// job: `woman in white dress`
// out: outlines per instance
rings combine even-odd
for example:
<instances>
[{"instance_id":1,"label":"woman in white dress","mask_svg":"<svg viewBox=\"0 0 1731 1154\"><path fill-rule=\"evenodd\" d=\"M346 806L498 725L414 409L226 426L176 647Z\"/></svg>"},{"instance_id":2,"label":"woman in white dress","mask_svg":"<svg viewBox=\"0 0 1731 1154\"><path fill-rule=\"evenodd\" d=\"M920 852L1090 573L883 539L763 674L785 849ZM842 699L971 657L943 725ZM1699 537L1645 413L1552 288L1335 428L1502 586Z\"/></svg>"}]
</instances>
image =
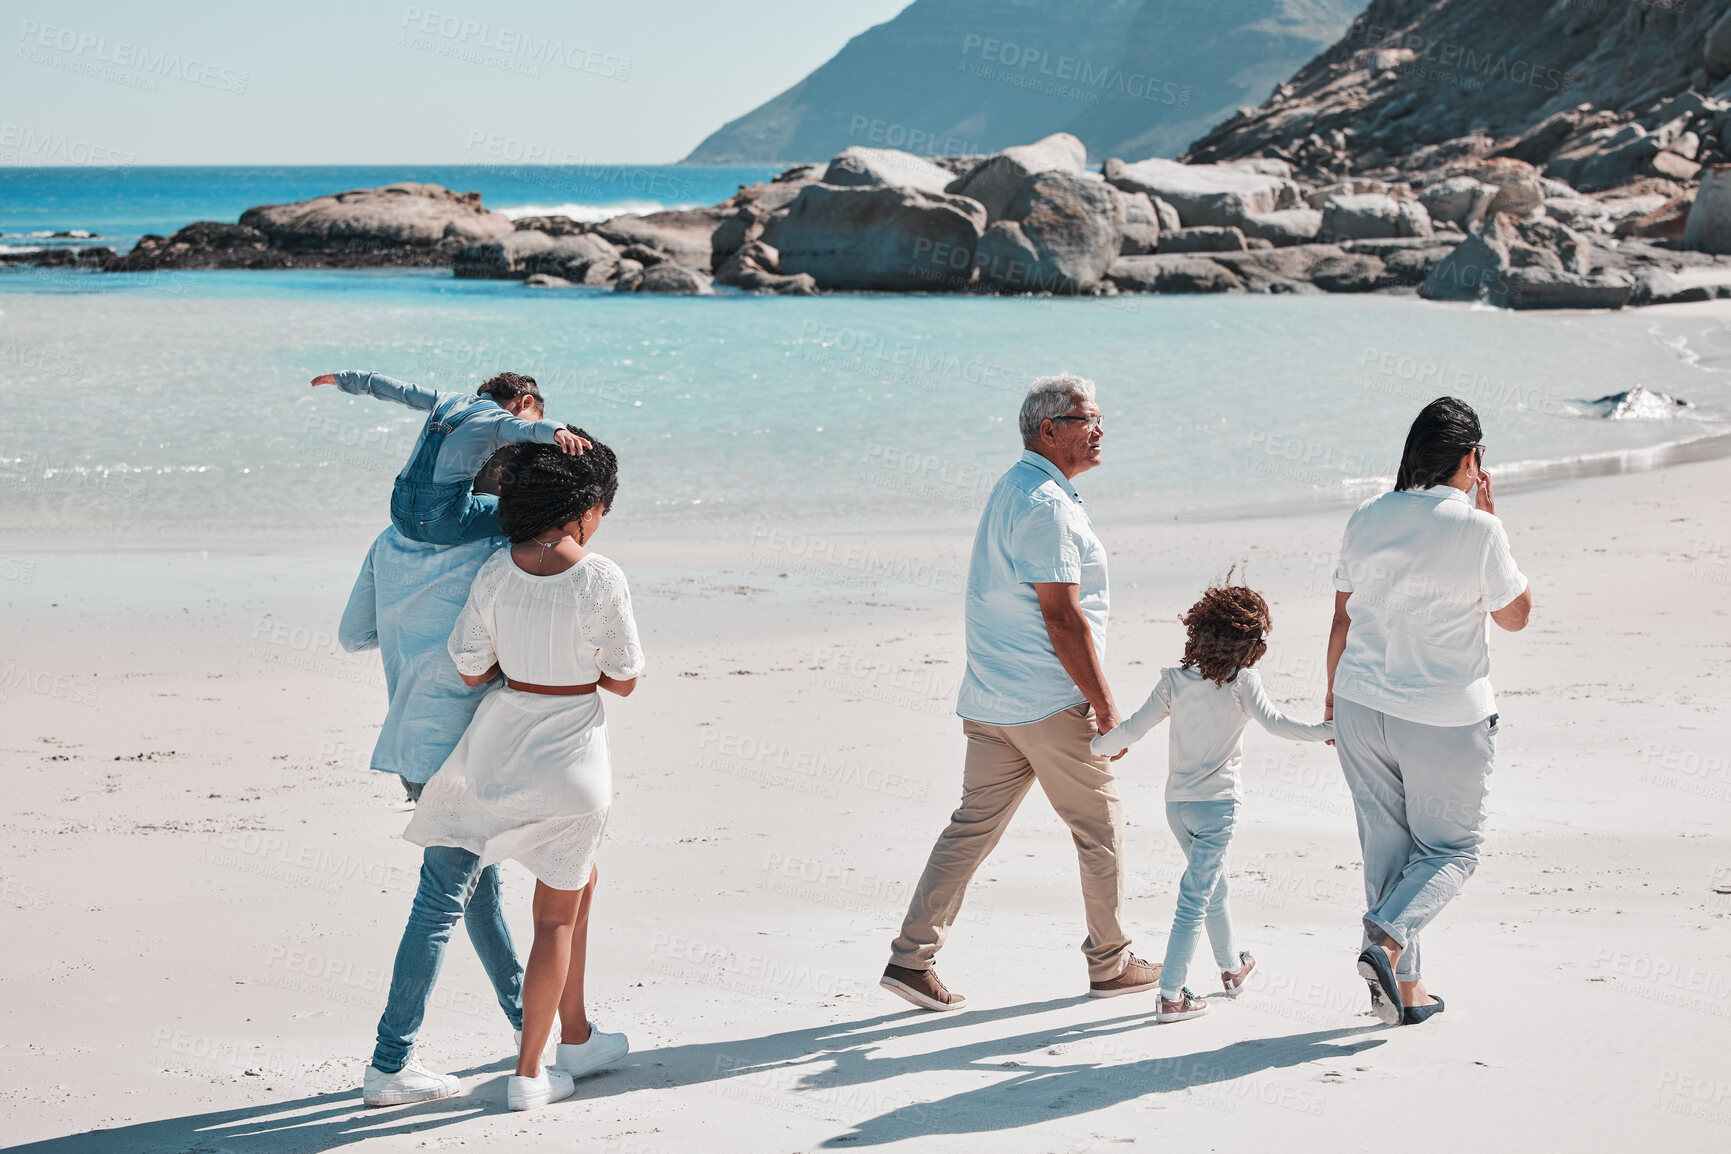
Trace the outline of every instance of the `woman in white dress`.
<instances>
[{"instance_id":1,"label":"woman in white dress","mask_svg":"<svg viewBox=\"0 0 1731 1154\"><path fill-rule=\"evenodd\" d=\"M525 1109L572 1095L575 1078L616 1062L628 1049L624 1034L602 1034L587 1019L583 985L589 912L596 881L595 863L612 797L610 760L600 690L629 696L644 665L624 575L613 561L587 549L617 490L617 461L610 448L573 429L593 445L580 456L568 456L551 446L525 445L507 470L499 503L502 526L512 542L481 567L447 647L465 681L476 686L503 673L504 681L484 698L459 745L427 785L404 837L420 846L458 846L479 856L483 866L512 857L535 874L534 940L525 971L519 1063L507 1087L510 1108ZM557 1010L562 1038L556 1065L543 1069L541 1060Z\"/></svg>"}]
</instances>

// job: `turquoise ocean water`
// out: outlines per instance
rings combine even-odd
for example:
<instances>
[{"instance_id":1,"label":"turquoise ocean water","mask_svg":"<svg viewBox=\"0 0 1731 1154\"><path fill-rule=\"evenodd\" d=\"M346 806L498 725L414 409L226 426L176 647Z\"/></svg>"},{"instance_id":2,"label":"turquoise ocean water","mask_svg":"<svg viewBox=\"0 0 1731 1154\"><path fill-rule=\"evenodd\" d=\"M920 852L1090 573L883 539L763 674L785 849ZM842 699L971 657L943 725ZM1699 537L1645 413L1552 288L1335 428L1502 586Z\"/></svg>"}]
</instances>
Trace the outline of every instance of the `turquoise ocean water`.
<instances>
[{"instance_id":1,"label":"turquoise ocean water","mask_svg":"<svg viewBox=\"0 0 1731 1154\"><path fill-rule=\"evenodd\" d=\"M121 274L15 269L0 273L0 532L59 537L93 530L144 540L351 536L381 525L391 478L407 456L419 419L406 409L306 386L315 373L369 367L443 388L467 389L501 369L532 372L543 383L553 416L579 423L618 449L625 475L616 524L650 536L748 532L764 522L869 528L969 526L992 479L1017 452L1014 417L1025 384L1036 374L1067 369L1097 380L1108 421L1106 465L1081 481L1097 514L1151 520L1345 504L1386 484L1410 416L1430 397L1452 391L1481 408L1493 465L1511 479L1540 477L1572 461L1643 463L1655 447L1731 433L1731 330L1709 319L1672 314L1540 315L1434 305L1413 298L1233 296L1073 300L892 296L662 298L457 280L440 270ZM91 171L0 170L0 231L16 234L84 228L117 236L167 230L193 219L233 219L244 206L402 178L483 190L489 207L616 211L625 177L590 185L546 172L488 187L489 170L138 170L104 184ZM649 206L717 201L763 170L639 169L631 192ZM1693 406L1612 420L1586 401L1638 385L1688 398Z\"/></svg>"}]
</instances>

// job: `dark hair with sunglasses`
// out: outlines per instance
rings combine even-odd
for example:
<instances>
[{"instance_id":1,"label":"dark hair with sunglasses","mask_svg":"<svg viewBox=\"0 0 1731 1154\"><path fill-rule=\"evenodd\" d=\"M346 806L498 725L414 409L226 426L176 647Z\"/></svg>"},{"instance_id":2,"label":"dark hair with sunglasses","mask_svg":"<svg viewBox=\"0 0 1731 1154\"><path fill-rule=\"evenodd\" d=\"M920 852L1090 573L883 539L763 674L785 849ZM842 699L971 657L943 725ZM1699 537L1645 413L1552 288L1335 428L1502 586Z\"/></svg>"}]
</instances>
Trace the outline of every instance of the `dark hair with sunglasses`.
<instances>
[{"instance_id":1,"label":"dark hair with sunglasses","mask_svg":"<svg viewBox=\"0 0 1731 1154\"><path fill-rule=\"evenodd\" d=\"M1469 404L1457 398L1446 396L1432 401L1421 410L1409 429L1394 487L1396 491L1433 488L1453 477L1460 467L1461 458L1470 451L1476 452L1475 462L1483 460L1482 430L1477 414Z\"/></svg>"}]
</instances>

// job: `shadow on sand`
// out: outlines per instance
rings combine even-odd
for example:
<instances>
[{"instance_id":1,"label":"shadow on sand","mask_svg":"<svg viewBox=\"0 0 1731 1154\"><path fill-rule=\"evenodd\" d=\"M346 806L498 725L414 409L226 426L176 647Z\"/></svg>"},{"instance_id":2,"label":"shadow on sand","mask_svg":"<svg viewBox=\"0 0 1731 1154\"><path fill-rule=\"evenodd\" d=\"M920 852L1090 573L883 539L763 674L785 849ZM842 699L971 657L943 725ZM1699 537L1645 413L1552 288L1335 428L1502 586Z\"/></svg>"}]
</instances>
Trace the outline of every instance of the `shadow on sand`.
<instances>
[{"instance_id":1,"label":"shadow on sand","mask_svg":"<svg viewBox=\"0 0 1731 1154\"><path fill-rule=\"evenodd\" d=\"M1151 1025L1147 1011L1098 1022L1053 1027L900 1057L880 1057L883 1043L1038 1014L1077 1004L1077 998L1063 998L943 1016L911 1011L733 1041L665 1047L633 1054L620 1069L583 1080L574 1103L642 1091L749 1078L785 1096L795 1111L802 1091L829 1105L840 1100L872 1109L874 1097L845 1089L911 1073L944 1070L999 1071L1010 1056L1107 1038ZM1101 1109L1132 1099L1355 1052L1381 1043L1371 1039L1349 1047L1325 1044L1370 1028L1356 1027L1232 1045L1207 1053L1103 1067L1091 1063L1040 1067L980 1089L887 1111L828 1141L829 1146L879 1144L922 1134L989 1132ZM506 1112L504 1084L513 1062L505 1059L453 1072L470 1080L462 1096L419 1105L367 1110L355 1090L101 1129L11 1147L30 1154L123 1154L164 1151L186 1154L286 1154L337 1149L353 1143L432 1130Z\"/></svg>"}]
</instances>

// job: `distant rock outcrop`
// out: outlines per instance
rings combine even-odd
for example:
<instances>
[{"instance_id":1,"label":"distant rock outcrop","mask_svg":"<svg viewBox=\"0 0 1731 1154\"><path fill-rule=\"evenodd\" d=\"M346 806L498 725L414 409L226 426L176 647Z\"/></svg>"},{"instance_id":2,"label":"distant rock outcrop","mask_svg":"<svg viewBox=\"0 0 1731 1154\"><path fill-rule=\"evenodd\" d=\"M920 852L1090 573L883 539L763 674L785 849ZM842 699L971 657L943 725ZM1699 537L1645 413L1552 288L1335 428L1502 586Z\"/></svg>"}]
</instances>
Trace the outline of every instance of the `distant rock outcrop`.
<instances>
[{"instance_id":1,"label":"distant rock outcrop","mask_svg":"<svg viewBox=\"0 0 1731 1154\"><path fill-rule=\"evenodd\" d=\"M446 258L463 247L510 234L516 226L501 213L485 211L477 192L458 193L434 184L403 182L372 189L353 190L291 204L257 206L244 211L238 224L260 231L274 248L287 252L330 252L346 250L361 252L421 251L442 253Z\"/></svg>"},{"instance_id":2,"label":"distant rock outcrop","mask_svg":"<svg viewBox=\"0 0 1731 1154\"><path fill-rule=\"evenodd\" d=\"M712 133L686 159L689 164L762 164L820 160L853 146L899 149L919 156L992 152L1064 131L1082 140L1090 157L1172 155L1242 104L1253 104L1343 32L1366 0L1042 0L1038 3L1006 3L1001 0L915 0L894 18L851 39L835 56L789 89Z\"/></svg>"}]
</instances>

